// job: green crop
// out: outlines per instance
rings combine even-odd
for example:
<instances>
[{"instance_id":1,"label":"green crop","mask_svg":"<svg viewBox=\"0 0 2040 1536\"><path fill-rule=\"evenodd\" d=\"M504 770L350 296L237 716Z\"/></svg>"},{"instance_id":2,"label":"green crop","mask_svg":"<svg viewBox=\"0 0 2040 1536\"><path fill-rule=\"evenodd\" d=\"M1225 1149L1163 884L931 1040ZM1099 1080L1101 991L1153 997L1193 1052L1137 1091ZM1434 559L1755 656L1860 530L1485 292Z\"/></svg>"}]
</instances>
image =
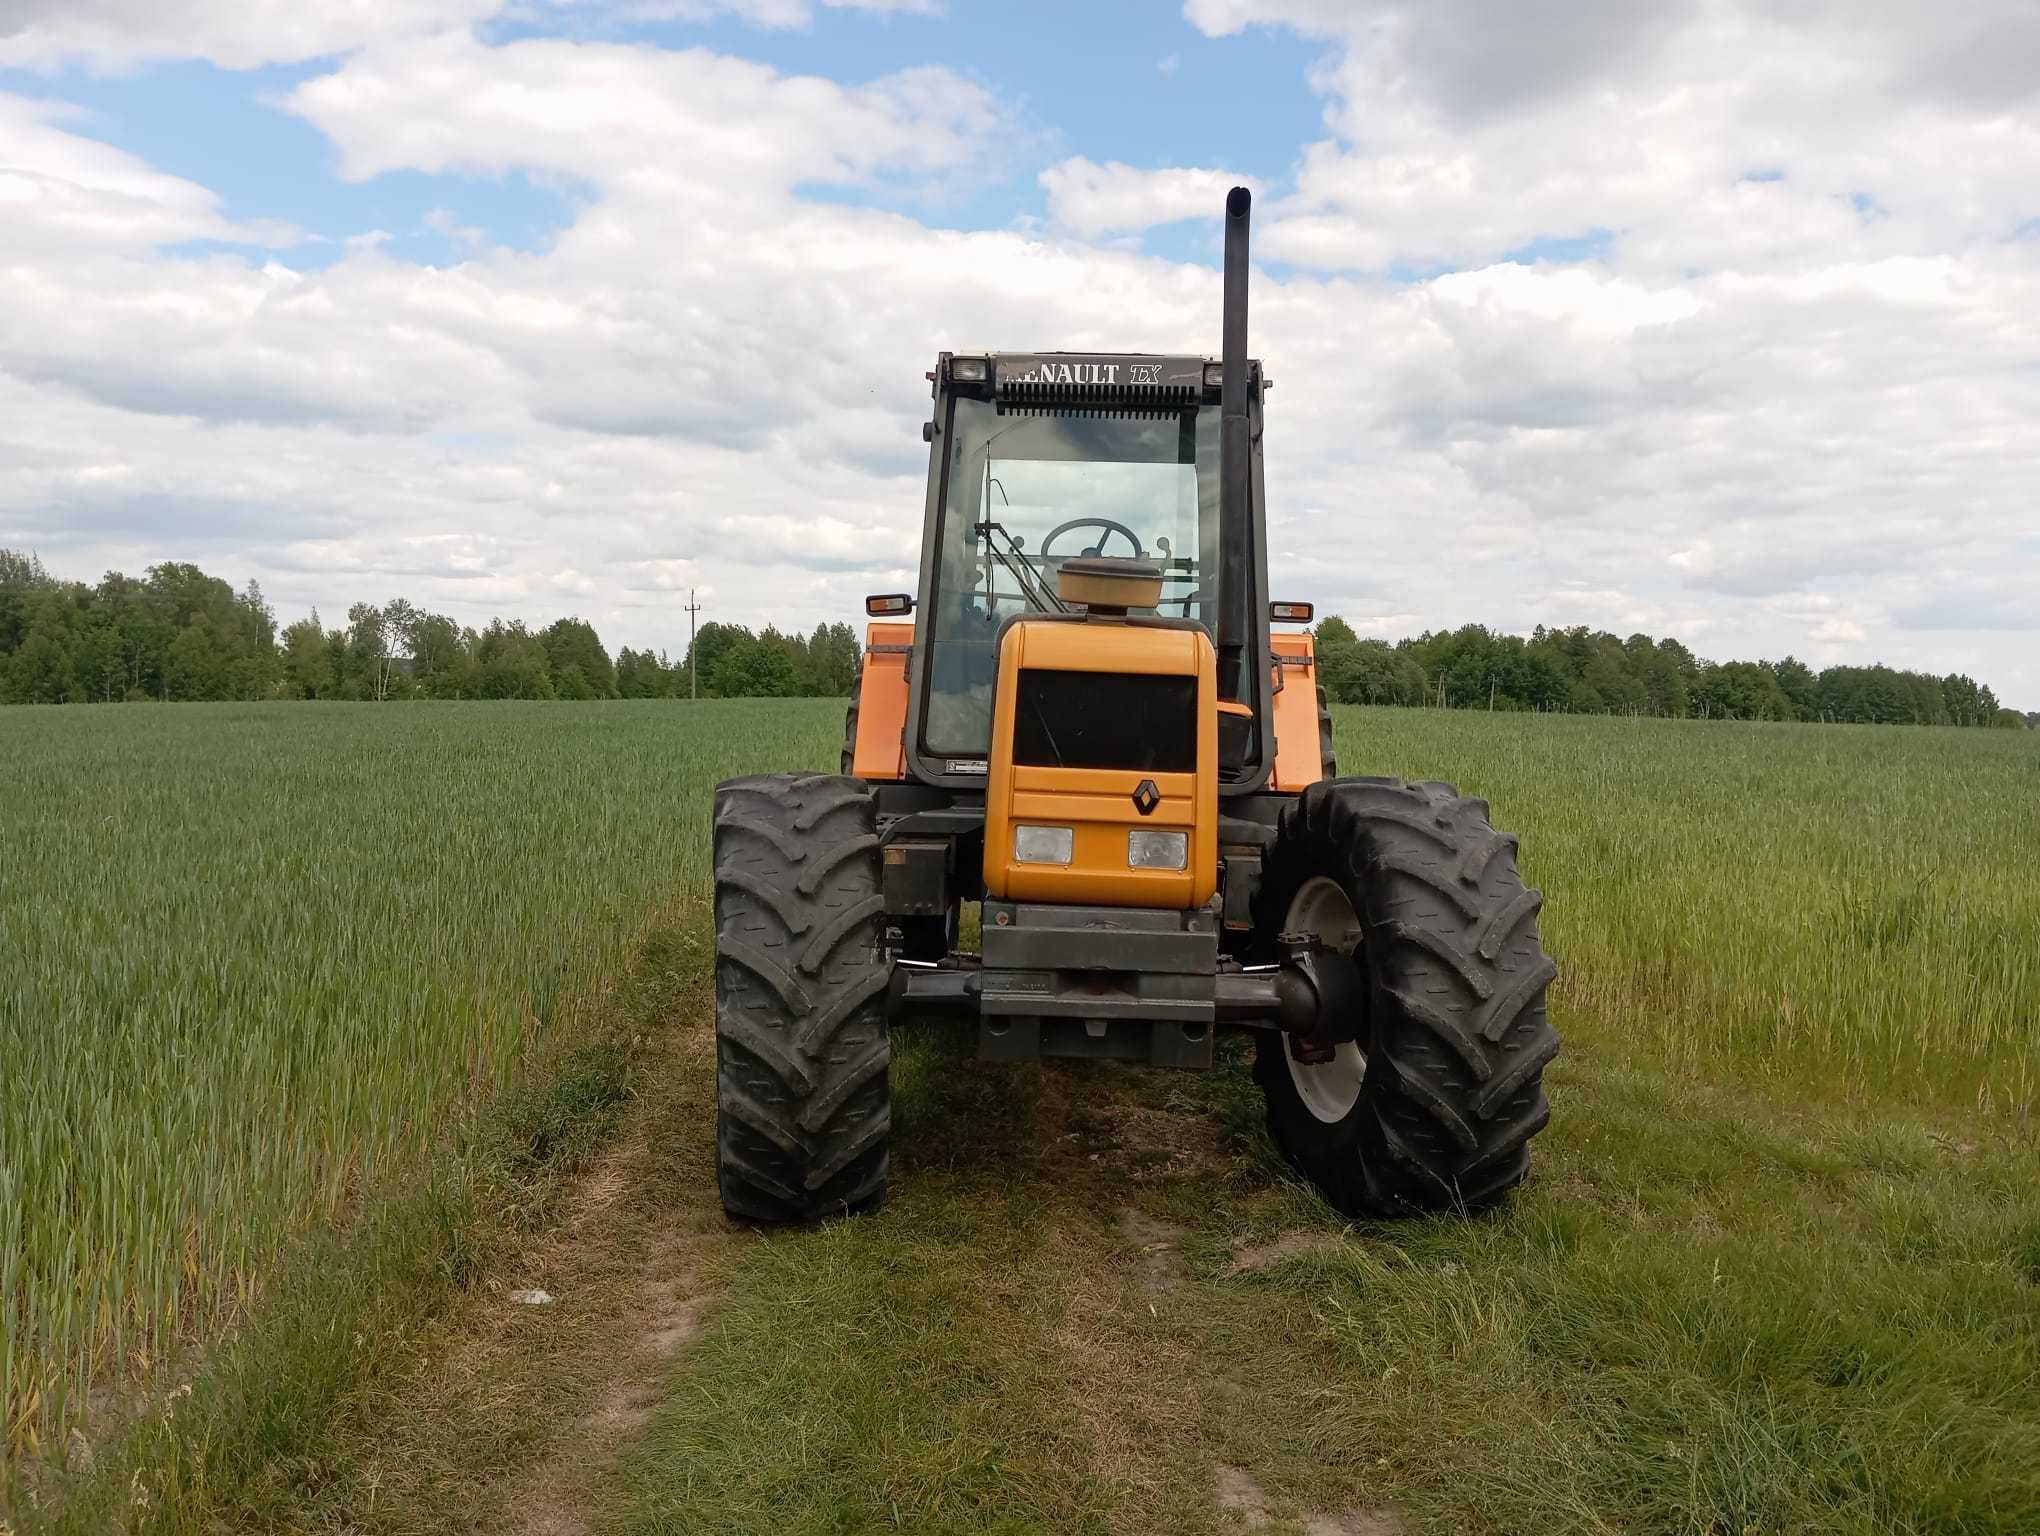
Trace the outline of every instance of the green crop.
<instances>
[{"instance_id":1,"label":"green crop","mask_svg":"<svg viewBox=\"0 0 2040 1536\"><path fill-rule=\"evenodd\" d=\"M416 1154L456 1106L512 1075L526 1041L616 958L649 909L705 879L710 839L708 787L720 777L829 756L830 712L801 702L735 701L696 713L676 704L17 709L0 716L0 1033L5 1102L0 1131L0 1359L10 1439L27 1444L75 1415L91 1387L158 1366L178 1342L212 1336L250 1303L278 1243L308 1222L343 1220L357 1194Z\"/></svg>"},{"instance_id":2,"label":"green crop","mask_svg":"<svg viewBox=\"0 0 2040 1536\"><path fill-rule=\"evenodd\" d=\"M1599 717L1357 709L1337 712L1339 761L1355 770L1444 778L1492 801L1495 825L1519 835L1525 878L1546 892L1542 937L1563 969L1556 992L1573 1049L1635 1050L1697 1075L1775 1080L1794 1093L1884 1097L2031 1117L2040 1086L2040 737L2029 732L1653 721Z\"/></svg>"},{"instance_id":3,"label":"green crop","mask_svg":"<svg viewBox=\"0 0 2040 1536\"><path fill-rule=\"evenodd\" d=\"M617 958L647 912L707 880L710 785L733 773L834 764L840 702L743 700L712 703L18 709L0 722L0 1064L0 1368L9 1440L30 1445L79 1416L93 1389L133 1381L229 1326L258 1298L266 1265L295 1231L347 1217L381 1179L400 1175L466 1104L515 1078L522 1055ZM1570 1052L1627 1053L1821 1096L1878 1095L1996 1114L2030 1115L2040 1074L2040 741L2025 733L1733 725L1350 708L1338 712L1339 755L1347 770L1448 778L1494 802L1496 824L1522 835L1525 874L1546 890L1545 940L1565 970L1555 993Z\"/></svg>"}]
</instances>

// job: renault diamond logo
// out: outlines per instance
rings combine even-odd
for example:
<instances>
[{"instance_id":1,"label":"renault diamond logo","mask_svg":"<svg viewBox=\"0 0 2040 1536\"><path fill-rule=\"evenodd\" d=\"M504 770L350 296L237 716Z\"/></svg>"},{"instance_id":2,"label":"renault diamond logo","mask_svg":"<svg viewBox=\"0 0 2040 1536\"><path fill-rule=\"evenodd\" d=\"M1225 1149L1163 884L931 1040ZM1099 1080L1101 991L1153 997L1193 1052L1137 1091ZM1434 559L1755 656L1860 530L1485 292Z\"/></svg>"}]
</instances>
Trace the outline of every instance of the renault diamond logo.
<instances>
[{"instance_id":1,"label":"renault diamond logo","mask_svg":"<svg viewBox=\"0 0 2040 1536\"><path fill-rule=\"evenodd\" d=\"M1134 805L1139 813L1144 816L1151 814L1160 803L1161 797L1158 788L1151 779L1143 779L1131 796Z\"/></svg>"}]
</instances>

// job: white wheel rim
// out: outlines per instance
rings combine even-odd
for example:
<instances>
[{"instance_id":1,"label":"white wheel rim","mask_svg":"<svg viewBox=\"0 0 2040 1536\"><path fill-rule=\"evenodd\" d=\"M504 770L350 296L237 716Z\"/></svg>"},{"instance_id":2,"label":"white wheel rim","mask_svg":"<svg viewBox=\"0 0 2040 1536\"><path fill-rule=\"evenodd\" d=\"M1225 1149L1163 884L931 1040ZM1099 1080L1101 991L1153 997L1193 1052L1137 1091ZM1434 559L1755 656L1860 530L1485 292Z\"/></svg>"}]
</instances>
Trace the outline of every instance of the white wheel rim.
<instances>
[{"instance_id":1,"label":"white wheel rim","mask_svg":"<svg viewBox=\"0 0 2040 1536\"><path fill-rule=\"evenodd\" d=\"M1299 1063L1284 1040L1284 1057L1299 1099L1317 1120L1329 1124L1341 1123L1350 1113L1359 1098L1367 1057L1356 1042L1343 1042L1335 1046L1332 1060L1322 1064ZM1283 931L1313 933L1328 950L1350 956L1360 943L1362 926L1344 890L1331 878L1317 875L1304 883L1289 905Z\"/></svg>"}]
</instances>

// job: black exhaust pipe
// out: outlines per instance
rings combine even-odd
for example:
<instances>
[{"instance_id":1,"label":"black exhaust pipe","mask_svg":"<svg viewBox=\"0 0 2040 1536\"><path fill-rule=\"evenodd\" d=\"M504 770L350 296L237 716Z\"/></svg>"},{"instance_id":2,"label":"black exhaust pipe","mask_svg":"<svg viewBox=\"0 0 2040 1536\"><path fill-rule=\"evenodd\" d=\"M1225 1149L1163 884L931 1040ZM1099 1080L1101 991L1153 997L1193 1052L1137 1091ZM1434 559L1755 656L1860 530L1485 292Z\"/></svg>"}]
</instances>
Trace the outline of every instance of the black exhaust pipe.
<instances>
[{"instance_id":1,"label":"black exhaust pipe","mask_svg":"<svg viewBox=\"0 0 2040 1536\"><path fill-rule=\"evenodd\" d=\"M1246 187L1234 187L1227 196L1225 221L1220 446L1220 601L1216 644L1219 697L1231 701L1245 700L1250 691L1246 686L1253 604L1250 427L1248 411L1248 257L1251 193Z\"/></svg>"}]
</instances>

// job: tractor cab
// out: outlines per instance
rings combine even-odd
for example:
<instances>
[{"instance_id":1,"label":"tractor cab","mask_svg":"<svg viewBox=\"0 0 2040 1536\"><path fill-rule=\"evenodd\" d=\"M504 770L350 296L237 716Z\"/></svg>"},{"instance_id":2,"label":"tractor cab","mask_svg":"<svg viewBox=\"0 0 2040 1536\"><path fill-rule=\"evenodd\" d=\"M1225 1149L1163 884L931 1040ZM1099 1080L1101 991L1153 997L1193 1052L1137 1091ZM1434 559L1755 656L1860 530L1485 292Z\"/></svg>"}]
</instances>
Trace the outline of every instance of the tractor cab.
<instances>
[{"instance_id":1,"label":"tractor cab","mask_svg":"<svg viewBox=\"0 0 2040 1536\"><path fill-rule=\"evenodd\" d=\"M1216 647L1224 604L1234 589L1257 609L1263 601L1258 560L1231 569L1225 564L1221 483L1221 363L1205 357L1075 353L944 355L932 375L931 458L909 725L911 777L961 788L981 778L992 755L998 648L1007 626L1023 617L1084 618L1095 605L1064 593L1068 562L1124 562L1128 571L1159 578L1154 601L1126 609L1128 620L1195 624ZM1253 732L1243 730L1229 777L1235 787L1249 785L1262 760ZM1248 667L1243 720L1261 712L1266 692L1264 654ZM1250 418L1258 429L1259 368L1249 363ZM1258 529L1248 529L1245 547L1259 548Z\"/></svg>"}]
</instances>

